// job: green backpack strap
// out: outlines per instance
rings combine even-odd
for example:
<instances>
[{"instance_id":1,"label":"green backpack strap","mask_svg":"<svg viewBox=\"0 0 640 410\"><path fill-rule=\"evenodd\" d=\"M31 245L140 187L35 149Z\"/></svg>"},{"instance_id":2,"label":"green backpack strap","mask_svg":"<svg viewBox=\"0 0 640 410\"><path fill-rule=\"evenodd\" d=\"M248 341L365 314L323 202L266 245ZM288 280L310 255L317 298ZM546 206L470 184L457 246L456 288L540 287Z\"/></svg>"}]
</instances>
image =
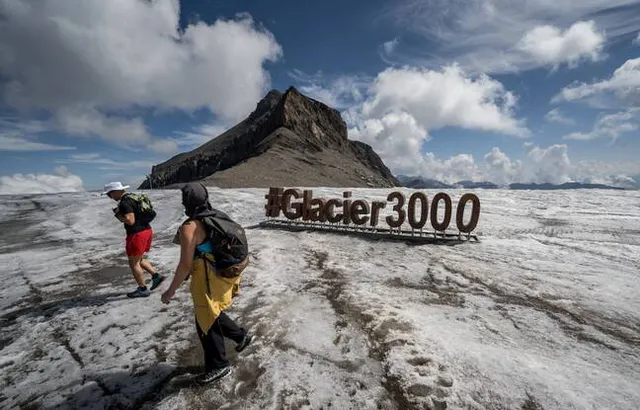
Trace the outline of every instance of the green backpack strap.
<instances>
[{"instance_id":1,"label":"green backpack strap","mask_svg":"<svg viewBox=\"0 0 640 410\"><path fill-rule=\"evenodd\" d=\"M139 205L140 209L141 212L144 213L149 212L153 210L153 206L149 198L146 194L142 193L143 194L131 193L124 194L129 197L133 200Z\"/></svg>"}]
</instances>

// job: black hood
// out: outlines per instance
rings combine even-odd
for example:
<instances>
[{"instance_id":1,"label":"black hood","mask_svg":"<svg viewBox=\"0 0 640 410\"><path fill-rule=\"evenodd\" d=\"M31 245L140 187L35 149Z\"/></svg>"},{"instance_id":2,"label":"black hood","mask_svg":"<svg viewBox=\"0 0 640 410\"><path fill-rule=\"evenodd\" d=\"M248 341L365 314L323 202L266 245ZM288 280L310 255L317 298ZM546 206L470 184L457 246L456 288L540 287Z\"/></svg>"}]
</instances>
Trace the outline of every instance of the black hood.
<instances>
[{"instance_id":1,"label":"black hood","mask_svg":"<svg viewBox=\"0 0 640 410\"><path fill-rule=\"evenodd\" d=\"M185 208L185 213L188 217L193 218L199 214L206 213L213 209L208 200L209 196L206 187L201 183L197 182L193 182L184 185L181 189L182 193L182 203Z\"/></svg>"}]
</instances>

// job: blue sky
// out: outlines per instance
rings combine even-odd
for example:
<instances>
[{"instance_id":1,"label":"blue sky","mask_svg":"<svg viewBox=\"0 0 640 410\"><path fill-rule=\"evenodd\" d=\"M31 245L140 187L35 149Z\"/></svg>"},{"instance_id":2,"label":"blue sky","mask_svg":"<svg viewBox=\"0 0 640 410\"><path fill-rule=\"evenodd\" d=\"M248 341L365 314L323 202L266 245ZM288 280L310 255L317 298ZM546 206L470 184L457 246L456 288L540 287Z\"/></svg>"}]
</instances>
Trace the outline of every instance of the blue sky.
<instances>
[{"instance_id":1,"label":"blue sky","mask_svg":"<svg viewBox=\"0 0 640 410\"><path fill-rule=\"evenodd\" d=\"M337 2L189 1L158 0L153 2L80 0L35 2L0 0L0 68L0 192L95 189L114 179L136 185L155 164L201 144L246 117L269 89L285 90L289 85L340 110L349 127L349 137L371 144L394 173L412 174L452 182L463 179L488 180L500 183L586 181L632 186L640 177L640 137L640 3L623 0L548 2L541 0L514 2L502 0L418 0Z\"/></svg>"}]
</instances>

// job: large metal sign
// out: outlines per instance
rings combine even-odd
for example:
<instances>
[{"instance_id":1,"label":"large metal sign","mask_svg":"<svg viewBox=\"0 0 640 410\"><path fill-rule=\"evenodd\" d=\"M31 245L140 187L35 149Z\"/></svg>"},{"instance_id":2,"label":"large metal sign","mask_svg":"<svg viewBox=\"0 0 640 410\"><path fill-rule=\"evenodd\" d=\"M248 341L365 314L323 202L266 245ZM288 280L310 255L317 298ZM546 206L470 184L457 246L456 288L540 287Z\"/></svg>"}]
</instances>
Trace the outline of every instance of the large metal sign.
<instances>
[{"instance_id":1,"label":"large metal sign","mask_svg":"<svg viewBox=\"0 0 640 410\"><path fill-rule=\"evenodd\" d=\"M453 214L453 201L447 193L439 192L432 199L430 207L427 195L420 191L415 192L407 199L404 193L395 191L388 194L387 201L374 201L370 203L361 199L354 199L350 191L343 192L342 198L329 198L313 197L313 190L307 189L272 187L266 195L265 215L270 218L259 225L263 227L293 230L316 230L347 234L355 234L370 237L413 241L419 242L466 241L473 239L477 241L477 236L472 234L478 223L480 211L480 200L475 194L466 193L458 200L455 216L455 230L450 227ZM380 227L381 211L391 204L391 214L384 217L387 227ZM471 202L471 216L465 223L465 213L467 202ZM444 215L439 219L440 202L444 205ZM287 219L278 219L281 214Z\"/></svg>"}]
</instances>

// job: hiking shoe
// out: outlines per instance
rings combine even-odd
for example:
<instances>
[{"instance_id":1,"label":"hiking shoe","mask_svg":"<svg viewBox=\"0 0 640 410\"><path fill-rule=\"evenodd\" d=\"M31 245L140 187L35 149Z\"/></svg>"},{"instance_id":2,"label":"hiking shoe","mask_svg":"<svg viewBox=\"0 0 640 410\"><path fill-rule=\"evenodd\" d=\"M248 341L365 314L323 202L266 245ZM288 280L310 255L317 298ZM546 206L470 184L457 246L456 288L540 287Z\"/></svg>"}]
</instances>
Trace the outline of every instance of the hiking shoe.
<instances>
[{"instance_id":1,"label":"hiking shoe","mask_svg":"<svg viewBox=\"0 0 640 410\"><path fill-rule=\"evenodd\" d=\"M242 341L236 345L235 349L238 353L242 351L249 345L253 338L254 337L246 333Z\"/></svg>"},{"instance_id":2,"label":"hiking shoe","mask_svg":"<svg viewBox=\"0 0 640 410\"><path fill-rule=\"evenodd\" d=\"M231 367L227 366L222 368L210 370L199 375L195 378L195 382L201 385L207 384L213 382L222 378L230 374L231 372Z\"/></svg>"},{"instance_id":3,"label":"hiking shoe","mask_svg":"<svg viewBox=\"0 0 640 410\"><path fill-rule=\"evenodd\" d=\"M147 287L140 288L142 287L139 287L134 291L126 294L129 298L146 297L150 296L150 292Z\"/></svg>"},{"instance_id":4,"label":"hiking shoe","mask_svg":"<svg viewBox=\"0 0 640 410\"><path fill-rule=\"evenodd\" d=\"M166 277L157 273L152 276L152 285L150 289L151 291L158 287L165 279Z\"/></svg>"}]
</instances>

